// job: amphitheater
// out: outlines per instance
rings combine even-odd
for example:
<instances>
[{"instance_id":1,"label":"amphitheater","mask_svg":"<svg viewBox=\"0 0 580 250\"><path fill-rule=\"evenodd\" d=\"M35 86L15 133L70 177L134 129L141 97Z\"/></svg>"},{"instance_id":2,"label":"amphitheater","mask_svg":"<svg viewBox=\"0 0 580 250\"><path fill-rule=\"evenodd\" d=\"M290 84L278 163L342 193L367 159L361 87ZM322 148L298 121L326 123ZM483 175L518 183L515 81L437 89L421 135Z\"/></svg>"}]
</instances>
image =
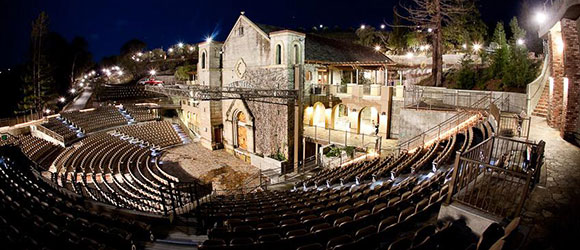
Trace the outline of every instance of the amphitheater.
<instances>
[{"instance_id":1,"label":"amphitheater","mask_svg":"<svg viewBox=\"0 0 580 250\"><path fill-rule=\"evenodd\" d=\"M462 249L486 249L495 244L522 244L518 239L519 210L513 205L521 202L496 202L480 191L493 192L498 184L504 197L497 193L493 198L504 199L537 182L535 174L543 155L543 142L536 144L494 136L499 126L491 113L501 97L474 109L463 111L464 119L448 130L439 133L437 137L416 147L401 149L382 154L370 153L337 167L313 170L281 185L262 185L252 189L256 183L247 182L256 171L252 166L228 154L223 155L199 146L179 122L159 115L159 110L132 103L101 106L78 111L66 111L13 131L2 143L0 176L2 203L1 225L4 232L3 237L10 248L49 248L180 249L184 247L196 247L200 249ZM465 221L449 218L437 218L443 204L450 201L450 194L457 201L462 201L513 219L504 228L497 223L492 235L479 236L468 230ZM243 187L221 184L220 188L211 185L214 178L204 178L203 173L226 171L220 167L234 165L249 172L239 177L241 172L231 171L234 176L221 181L230 182L238 176ZM194 157L202 157L205 171L189 171L181 165L196 165ZM212 154L217 154L220 161L208 161ZM532 172L532 180L518 177ZM510 170L510 175L494 169Z\"/></svg>"},{"instance_id":2,"label":"amphitheater","mask_svg":"<svg viewBox=\"0 0 580 250\"><path fill-rule=\"evenodd\" d=\"M567 249L579 230L577 217L580 150L574 143L578 134L578 98L567 98L580 92L575 74L562 75L561 67L573 73L571 68L551 46L553 34L573 32L568 12L560 31L546 30L550 34L540 76L529 85L526 93L456 90L409 85L402 82L403 67L372 49L305 34L251 22L242 12L226 43L209 40L200 44L196 82L146 86L134 84L112 85L104 83L96 89L83 86L80 90L92 96L87 100L76 99L56 114L0 129L0 236L5 249L282 249L286 250L402 249ZM358 84L359 70L372 84ZM270 48L261 58L253 58L257 49ZM402 78L393 86L388 84L395 74ZM320 56L313 48L332 53Z\"/></svg>"}]
</instances>

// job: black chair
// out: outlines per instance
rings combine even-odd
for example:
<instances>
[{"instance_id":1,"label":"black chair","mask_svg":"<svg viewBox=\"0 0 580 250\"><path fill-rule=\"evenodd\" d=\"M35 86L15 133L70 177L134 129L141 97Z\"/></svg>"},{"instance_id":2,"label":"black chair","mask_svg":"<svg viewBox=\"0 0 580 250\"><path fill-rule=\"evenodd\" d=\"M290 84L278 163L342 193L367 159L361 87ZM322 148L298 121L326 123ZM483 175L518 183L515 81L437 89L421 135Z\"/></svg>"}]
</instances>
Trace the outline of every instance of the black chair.
<instances>
[{"instance_id":1,"label":"black chair","mask_svg":"<svg viewBox=\"0 0 580 250\"><path fill-rule=\"evenodd\" d=\"M330 239L327 243L327 249L333 249L337 246L345 244L354 242L353 238L349 235L340 235L342 236L335 237Z\"/></svg>"},{"instance_id":2,"label":"black chair","mask_svg":"<svg viewBox=\"0 0 580 250\"><path fill-rule=\"evenodd\" d=\"M325 250L325 248L319 243L311 243L313 244L304 245L297 248L297 250Z\"/></svg>"},{"instance_id":3,"label":"black chair","mask_svg":"<svg viewBox=\"0 0 580 250\"><path fill-rule=\"evenodd\" d=\"M248 237L242 237L240 238L234 238L230 240L230 245L229 249L244 250L248 250L253 249L255 248L253 239Z\"/></svg>"},{"instance_id":4,"label":"black chair","mask_svg":"<svg viewBox=\"0 0 580 250\"><path fill-rule=\"evenodd\" d=\"M210 239L206 240L197 248L201 250L208 249L222 249L226 248L226 244L224 240L220 239Z\"/></svg>"}]
</instances>

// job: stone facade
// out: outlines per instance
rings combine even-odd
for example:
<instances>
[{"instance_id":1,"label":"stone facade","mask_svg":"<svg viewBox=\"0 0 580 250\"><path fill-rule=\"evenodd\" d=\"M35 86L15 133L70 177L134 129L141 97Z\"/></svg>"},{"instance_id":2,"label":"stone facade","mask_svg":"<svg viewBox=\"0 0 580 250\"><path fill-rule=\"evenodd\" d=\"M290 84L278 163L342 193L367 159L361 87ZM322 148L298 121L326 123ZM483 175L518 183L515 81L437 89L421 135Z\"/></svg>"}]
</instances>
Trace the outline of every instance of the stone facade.
<instances>
[{"instance_id":1,"label":"stone facade","mask_svg":"<svg viewBox=\"0 0 580 250\"><path fill-rule=\"evenodd\" d=\"M580 108L580 42L578 32L578 20L563 19L561 22L562 30L562 36L566 47L564 55L564 73L567 78L567 82L565 83L563 95L564 100L563 102L562 125L560 128L561 135L565 138L569 137L573 137L573 133L578 132L578 127Z\"/></svg>"},{"instance_id":2,"label":"stone facade","mask_svg":"<svg viewBox=\"0 0 580 250\"><path fill-rule=\"evenodd\" d=\"M549 102L547 118L548 124L552 127L559 129L561 137L570 140L574 140L576 135L580 133L579 119L580 109L580 73L578 69L580 66L580 50L579 29L578 20L572 20L564 18L549 31L548 37L549 61L551 65L549 92Z\"/></svg>"},{"instance_id":3,"label":"stone facade","mask_svg":"<svg viewBox=\"0 0 580 250\"><path fill-rule=\"evenodd\" d=\"M264 89L294 89L294 64L303 65L304 51L304 34L285 30L267 33L243 15L241 15L224 42L207 41L199 45L198 84L216 87L230 87ZM260 98L259 100L243 99L195 102L194 100L182 101L182 120L196 129L201 138L202 145L208 148L215 148L222 144L228 151L243 155L249 160L252 153L267 156L280 152L288 159L292 159L294 142L294 118L295 107L294 101L288 102L283 99Z\"/></svg>"},{"instance_id":4,"label":"stone facade","mask_svg":"<svg viewBox=\"0 0 580 250\"><path fill-rule=\"evenodd\" d=\"M550 62L552 66L550 74L552 78L549 89L549 95L548 120L548 124L553 127L559 127L561 119L562 105L563 73L563 56L558 47L561 40L561 30L559 24L551 30L548 38L549 50Z\"/></svg>"}]
</instances>

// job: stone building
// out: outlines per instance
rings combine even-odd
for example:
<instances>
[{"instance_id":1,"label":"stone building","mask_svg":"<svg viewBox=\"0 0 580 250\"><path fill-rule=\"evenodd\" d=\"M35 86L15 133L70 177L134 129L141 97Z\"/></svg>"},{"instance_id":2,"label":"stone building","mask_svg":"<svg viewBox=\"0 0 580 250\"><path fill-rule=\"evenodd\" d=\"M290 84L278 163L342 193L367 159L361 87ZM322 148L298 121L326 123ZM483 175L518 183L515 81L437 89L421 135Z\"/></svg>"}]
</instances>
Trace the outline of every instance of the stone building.
<instances>
[{"instance_id":1,"label":"stone building","mask_svg":"<svg viewBox=\"0 0 580 250\"><path fill-rule=\"evenodd\" d=\"M545 14L549 18L540 24L539 34L544 40L544 49L547 53L549 66L549 84L545 87L541 102L544 106L540 107L545 109L542 113L546 115L548 124L552 127L558 128L562 137L569 141L580 142L580 73L579 69L580 65L580 39L579 35L580 25L580 1L576 0L564 0L553 3Z\"/></svg>"},{"instance_id":2,"label":"stone building","mask_svg":"<svg viewBox=\"0 0 580 250\"><path fill-rule=\"evenodd\" d=\"M203 145L211 149L223 148L256 165L261 165L260 160L268 157L296 162L302 149L303 126L320 126L324 129L333 129L359 133L375 133L375 124L380 124L381 131L387 132L386 118L389 111L387 101L389 94L386 87L389 77L388 66L394 64L388 57L372 48L277 27L255 23L242 14L237 20L224 42L206 41L199 44L198 78L196 84L214 86L259 89L298 89L301 103L294 100L282 101L268 98L254 99L232 99L217 101L197 101L192 99L181 102L182 110L180 116L184 123L199 136Z\"/></svg>"}]
</instances>

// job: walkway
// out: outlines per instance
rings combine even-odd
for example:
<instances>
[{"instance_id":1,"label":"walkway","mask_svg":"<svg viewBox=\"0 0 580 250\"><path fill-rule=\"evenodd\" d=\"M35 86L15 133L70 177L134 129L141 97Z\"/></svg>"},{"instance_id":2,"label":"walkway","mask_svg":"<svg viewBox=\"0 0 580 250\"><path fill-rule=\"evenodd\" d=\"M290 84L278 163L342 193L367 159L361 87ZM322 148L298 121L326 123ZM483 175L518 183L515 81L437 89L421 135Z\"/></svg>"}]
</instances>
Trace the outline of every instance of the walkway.
<instances>
[{"instance_id":1,"label":"walkway","mask_svg":"<svg viewBox=\"0 0 580 250\"><path fill-rule=\"evenodd\" d=\"M64 111L70 112L71 111L77 111L85 108L88 101L92 95L93 92L91 87L86 87L83 92L77 99L72 102L74 103L69 104Z\"/></svg>"},{"instance_id":2,"label":"walkway","mask_svg":"<svg viewBox=\"0 0 580 250\"><path fill-rule=\"evenodd\" d=\"M548 126L545 118L533 116L530 136L531 140L542 140L546 142L544 170L541 185L535 188L525 206L523 214L523 224L530 226L530 233L525 249L571 249L573 245L577 244L577 238L580 232L580 148L565 141L560 137L559 131Z\"/></svg>"}]
</instances>

